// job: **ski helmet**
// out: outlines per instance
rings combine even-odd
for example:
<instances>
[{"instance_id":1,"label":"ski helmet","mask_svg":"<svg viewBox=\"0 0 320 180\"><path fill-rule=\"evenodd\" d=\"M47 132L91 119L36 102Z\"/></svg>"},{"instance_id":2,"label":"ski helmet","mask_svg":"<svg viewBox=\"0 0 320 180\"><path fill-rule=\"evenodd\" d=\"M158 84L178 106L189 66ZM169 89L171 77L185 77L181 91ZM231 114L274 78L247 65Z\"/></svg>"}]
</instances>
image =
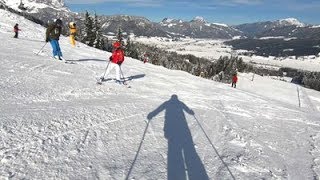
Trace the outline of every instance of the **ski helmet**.
<instances>
[{"instance_id":1,"label":"ski helmet","mask_svg":"<svg viewBox=\"0 0 320 180\"><path fill-rule=\"evenodd\" d=\"M75 22L70 22L69 25L71 27L75 27L76 26Z\"/></svg>"},{"instance_id":2,"label":"ski helmet","mask_svg":"<svg viewBox=\"0 0 320 180\"><path fill-rule=\"evenodd\" d=\"M118 41L116 41L113 45L114 48L120 48L121 47L121 43Z\"/></svg>"},{"instance_id":3,"label":"ski helmet","mask_svg":"<svg viewBox=\"0 0 320 180\"><path fill-rule=\"evenodd\" d=\"M58 18L55 22L56 25L62 26L62 21L59 19Z\"/></svg>"}]
</instances>

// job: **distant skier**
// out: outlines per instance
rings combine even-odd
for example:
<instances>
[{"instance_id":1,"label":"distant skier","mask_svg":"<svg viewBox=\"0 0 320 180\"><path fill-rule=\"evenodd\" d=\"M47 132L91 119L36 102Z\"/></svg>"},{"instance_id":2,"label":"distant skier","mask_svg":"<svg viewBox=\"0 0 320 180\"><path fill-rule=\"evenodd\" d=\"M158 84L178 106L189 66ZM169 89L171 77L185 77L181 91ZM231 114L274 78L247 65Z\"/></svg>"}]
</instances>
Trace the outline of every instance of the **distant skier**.
<instances>
[{"instance_id":1,"label":"distant skier","mask_svg":"<svg viewBox=\"0 0 320 180\"><path fill-rule=\"evenodd\" d=\"M121 67L120 67L124 60L124 52L122 48L121 47L121 43L118 41L116 41L113 45L113 51L112 56L109 57L110 63L104 74L100 77L100 81L102 81L104 80L104 76L109 74L111 70L115 68L116 72L116 83L121 84L122 84L120 76Z\"/></svg>"},{"instance_id":2,"label":"distant skier","mask_svg":"<svg viewBox=\"0 0 320 180\"><path fill-rule=\"evenodd\" d=\"M59 43L59 38L61 34L62 28L62 21L59 19L58 18L55 22L49 25L46 31L46 42L50 42L51 45L53 50L53 56L56 60L57 59L65 61L62 54Z\"/></svg>"},{"instance_id":3,"label":"distant skier","mask_svg":"<svg viewBox=\"0 0 320 180\"><path fill-rule=\"evenodd\" d=\"M75 37L77 33L77 31L76 24L74 22L70 22L69 24L70 38L70 42L73 48L74 46L75 48L76 44Z\"/></svg>"},{"instance_id":4,"label":"distant skier","mask_svg":"<svg viewBox=\"0 0 320 180\"><path fill-rule=\"evenodd\" d=\"M232 78L232 87L236 88L236 84L238 80L237 74L235 73Z\"/></svg>"},{"instance_id":5,"label":"distant skier","mask_svg":"<svg viewBox=\"0 0 320 180\"><path fill-rule=\"evenodd\" d=\"M143 63L147 63L149 60L148 54L146 53L144 54Z\"/></svg>"},{"instance_id":6,"label":"distant skier","mask_svg":"<svg viewBox=\"0 0 320 180\"><path fill-rule=\"evenodd\" d=\"M19 29L19 25L17 24L16 23L14 27L14 31L15 33L14 38L18 38L18 34L20 30L21 32L21 29Z\"/></svg>"}]
</instances>

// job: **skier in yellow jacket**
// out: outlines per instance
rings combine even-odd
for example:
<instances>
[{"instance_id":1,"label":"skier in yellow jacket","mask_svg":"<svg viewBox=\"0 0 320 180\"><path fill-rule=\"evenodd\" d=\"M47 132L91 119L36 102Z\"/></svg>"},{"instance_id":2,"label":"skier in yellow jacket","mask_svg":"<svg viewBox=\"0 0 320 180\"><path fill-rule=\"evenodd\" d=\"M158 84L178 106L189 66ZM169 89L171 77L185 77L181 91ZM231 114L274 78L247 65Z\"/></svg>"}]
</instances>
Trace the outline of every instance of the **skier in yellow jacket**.
<instances>
[{"instance_id":1,"label":"skier in yellow jacket","mask_svg":"<svg viewBox=\"0 0 320 180\"><path fill-rule=\"evenodd\" d=\"M69 24L70 38L70 42L73 47L75 47L76 44L75 37L77 33L77 31L76 24L74 22L70 22Z\"/></svg>"}]
</instances>

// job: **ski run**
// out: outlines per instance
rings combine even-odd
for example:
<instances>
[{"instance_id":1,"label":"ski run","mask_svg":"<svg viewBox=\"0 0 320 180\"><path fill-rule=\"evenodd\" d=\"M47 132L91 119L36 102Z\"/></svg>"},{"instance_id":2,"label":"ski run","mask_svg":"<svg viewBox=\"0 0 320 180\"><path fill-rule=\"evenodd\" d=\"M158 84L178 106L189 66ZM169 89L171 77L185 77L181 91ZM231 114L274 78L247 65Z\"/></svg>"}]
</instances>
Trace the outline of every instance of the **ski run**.
<instances>
[{"instance_id":1,"label":"ski run","mask_svg":"<svg viewBox=\"0 0 320 180\"><path fill-rule=\"evenodd\" d=\"M232 88L228 85L197 77L181 71L175 71L126 57L122 69L125 77L131 80L127 82L133 88L125 88L112 80L106 81L101 85L96 85L96 79L104 70L110 53L91 48L83 44L79 47L71 48L67 37L60 37L61 48L65 58L75 64L66 64L50 58L51 47L46 45L40 55L35 55L44 44L45 29L19 16L0 10L0 133L0 179L133 179L137 180L150 179L187 179L191 180L212 179L271 179L314 180L320 178L320 93L282 81L256 75L253 82L250 74L240 74L237 89ZM17 22L22 30L19 39L13 38L12 26ZM114 71L108 78L114 78Z\"/></svg>"}]
</instances>

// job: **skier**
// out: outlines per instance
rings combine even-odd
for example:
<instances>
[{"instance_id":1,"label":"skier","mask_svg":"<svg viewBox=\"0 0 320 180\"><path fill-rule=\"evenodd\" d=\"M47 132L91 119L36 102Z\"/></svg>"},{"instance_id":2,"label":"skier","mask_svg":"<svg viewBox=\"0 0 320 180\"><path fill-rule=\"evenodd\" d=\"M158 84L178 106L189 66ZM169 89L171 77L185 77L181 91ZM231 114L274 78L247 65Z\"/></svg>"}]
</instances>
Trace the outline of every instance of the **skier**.
<instances>
[{"instance_id":1,"label":"skier","mask_svg":"<svg viewBox=\"0 0 320 180\"><path fill-rule=\"evenodd\" d=\"M121 47L121 43L118 41L116 41L113 45L114 50L113 51L112 56L109 57L110 63L107 69L106 70L105 74L104 74L100 77L100 81L102 81L104 80L104 76L109 74L110 71L115 68L116 72L116 83L121 84L123 84L120 79L120 75L121 67L120 67L124 60L124 52L122 48Z\"/></svg>"},{"instance_id":2,"label":"skier","mask_svg":"<svg viewBox=\"0 0 320 180\"><path fill-rule=\"evenodd\" d=\"M70 22L69 24L70 38L70 42L73 48L74 47L75 47L76 44L75 37L77 33L77 31L76 24L74 22Z\"/></svg>"},{"instance_id":3,"label":"skier","mask_svg":"<svg viewBox=\"0 0 320 180\"><path fill-rule=\"evenodd\" d=\"M149 60L148 54L146 52L144 55L143 63L147 63Z\"/></svg>"},{"instance_id":4,"label":"skier","mask_svg":"<svg viewBox=\"0 0 320 180\"><path fill-rule=\"evenodd\" d=\"M237 75L236 73L235 73L232 78L232 87L236 88L236 84L238 80Z\"/></svg>"},{"instance_id":5,"label":"skier","mask_svg":"<svg viewBox=\"0 0 320 180\"><path fill-rule=\"evenodd\" d=\"M15 34L14 38L18 38L18 32L22 30L21 29L20 30L18 26L20 25L16 24L15 23L14 30Z\"/></svg>"},{"instance_id":6,"label":"skier","mask_svg":"<svg viewBox=\"0 0 320 180\"><path fill-rule=\"evenodd\" d=\"M59 39L62 29L62 21L59 19L58 18L55 22L49 25L46 31L46 42L50 42L51 45L53 50L53 56L56 60L57 59L65 61L65 59L63 58L59 43Z\"/></svg>"}]
</instances>

